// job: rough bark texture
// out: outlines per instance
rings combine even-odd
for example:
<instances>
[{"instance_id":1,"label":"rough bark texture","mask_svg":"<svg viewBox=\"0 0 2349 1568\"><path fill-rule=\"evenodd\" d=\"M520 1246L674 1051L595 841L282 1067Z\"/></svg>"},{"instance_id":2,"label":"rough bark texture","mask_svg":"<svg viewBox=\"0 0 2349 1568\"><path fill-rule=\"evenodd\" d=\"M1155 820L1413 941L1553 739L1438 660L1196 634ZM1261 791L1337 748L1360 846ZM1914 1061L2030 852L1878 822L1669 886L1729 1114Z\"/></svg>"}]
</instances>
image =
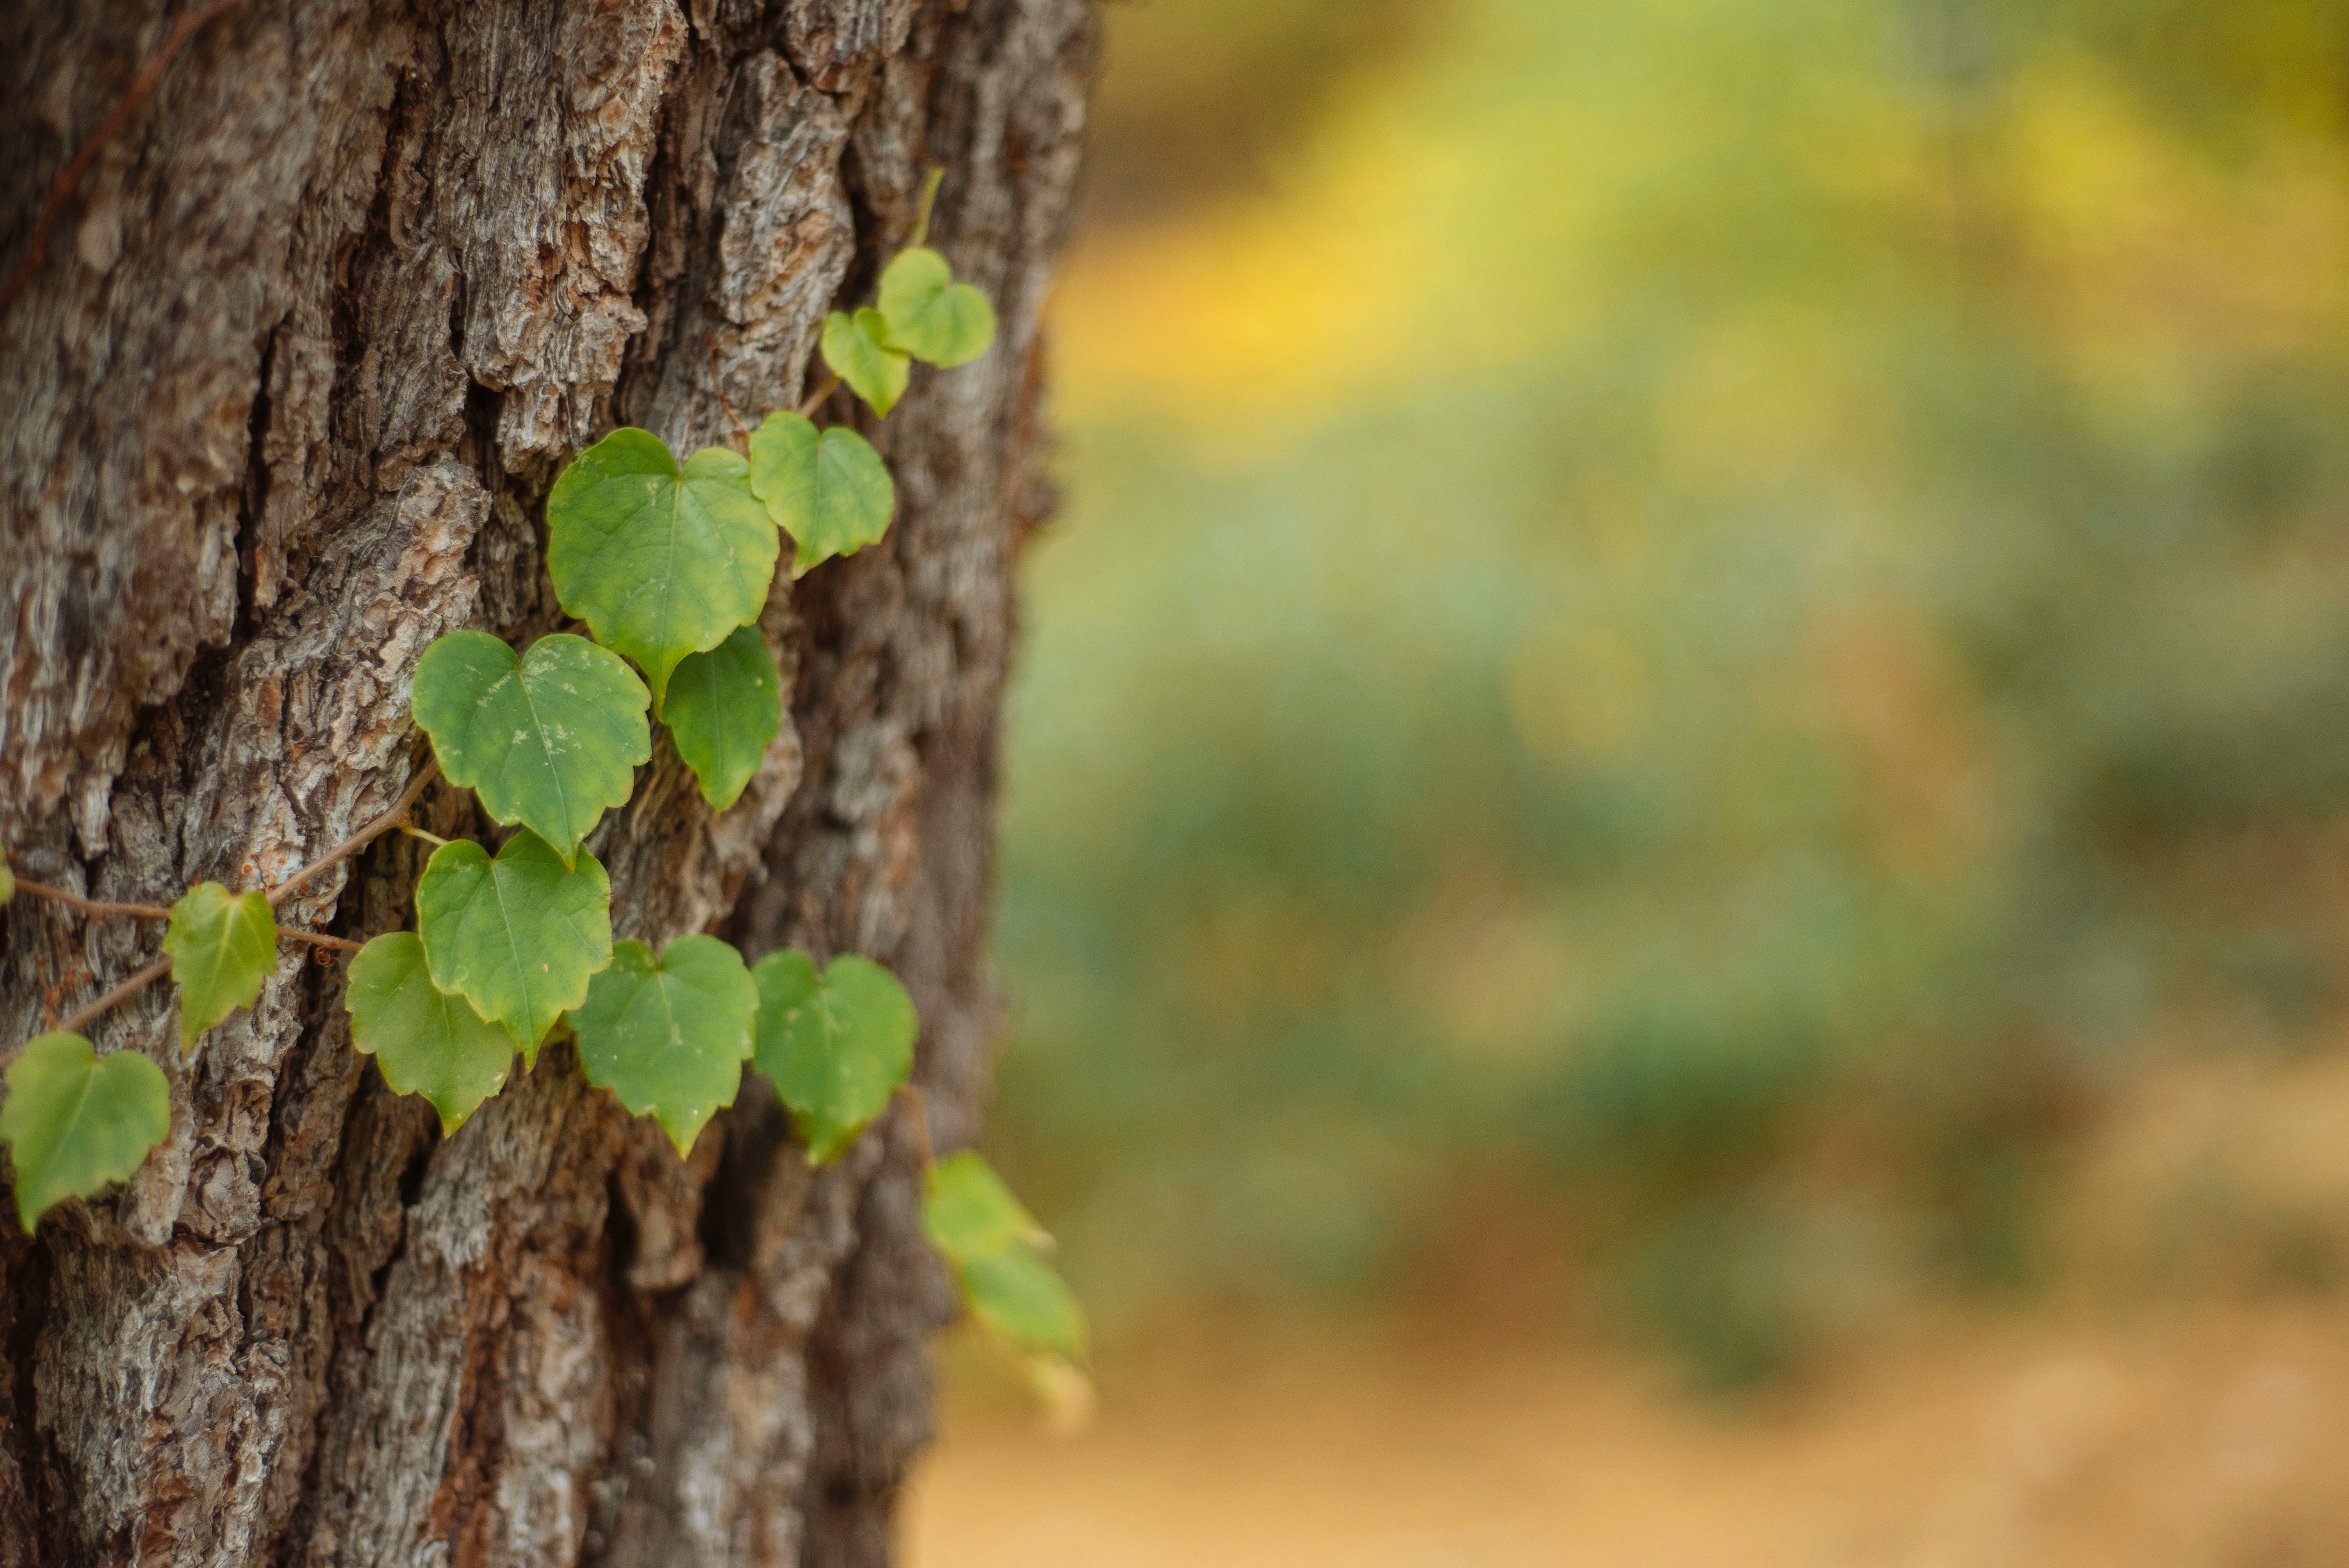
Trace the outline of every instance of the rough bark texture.
<instances>
[{"instance_id":1,"label":"rough bark texture","mask_svg":"<svg viewBox=\"0 0 2349 1568\"><path fill-rule=\"evenodd\" d=\"M34 283L0 321L0 832L23 872L98 896L166 903L196 878L250 886L285 874L390 802L425 755L406 712L415 659L435 634L469 624L521 640L557 624L540 549L543 493L567 456L616 424L645 425L682 450L727 438L714 386L747 414L798 398L823 312L860 295L909 228L923 169L948 169L933 238L999 304L999 346L972 367L928 374L874 438L896 471L901 510L887 543L774 589L762 624L793 688L792 721L741 803L713 816L666 741L590 843L613 875L616 931L657 943L683 931L880 956L905 977L925 1019L917 1068L941 1147L972 1136L995 1026L985 963L997 715L1012 633L1011 562L1048 498L1040 479L1038 315L1072 181L1092 36L1084 0L252 0L198 36L88 177ZM882 1563L894 1496L927 1426L926 1339L952 1310L950 1285L918 1238L915 1140L900 1117L831 1170L809 1173L769 1095L747 1093L683 1162L554 1049L451 1139L350 1050L336 968L288 945L259 1003L179 1060L166 985L95 1026L98 1047L146 1050L173 1078L172 1135L125 1189L54 1212L32 1239L0 1219L0 1564ZM22 254L47 184L170 28L166 0L83 0L0 8L0 266ZM155 953L158 931L18 899L0 924L0 1045L16 1043ZM422 846L395 835L324 879L282 918L357 936L406 923ZM436 785L421 811L440 831L480 830L468 798Z\"/></svg>"}]
</instances>

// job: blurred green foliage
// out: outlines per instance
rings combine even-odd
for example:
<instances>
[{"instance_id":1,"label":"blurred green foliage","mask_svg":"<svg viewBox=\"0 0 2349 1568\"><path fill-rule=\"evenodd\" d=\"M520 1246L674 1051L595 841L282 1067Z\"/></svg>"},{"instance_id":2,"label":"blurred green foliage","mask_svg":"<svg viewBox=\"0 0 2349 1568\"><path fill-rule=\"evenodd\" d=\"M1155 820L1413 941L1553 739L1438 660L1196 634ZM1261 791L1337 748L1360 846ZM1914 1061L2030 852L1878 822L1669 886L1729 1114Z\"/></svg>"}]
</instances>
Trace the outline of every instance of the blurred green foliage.
<instances>
[{"instance_id":1,"label":"blurred green foliage","mask_svg":"<svg viewBox=\"0 0 2349 1568\"><path fill-rule=\"evenodd\" d=\"M1030 559L1029 641L1013 713L1000 962L1017 1009L994 1141L1109 1325L1154 1301L1375 1287L1473 1212L1495 1176L1550 1193L1566 1248L1715 1381L1765 1376L1864 1303L1917 1287L2024 1284L2043 1264L2033 1211L2053 1155L2160 1051L2313 1049L2337 1022L2349 806L2349 7L2311 0L2190 5L1461 0L1330 97L1276 193L1208 201L1091 239L1062 300L1069 517ZM1267 1L1248 11L1311 36L1350 8ZM1166 94L1208 65L1170 51Z\"/></svg>"}]
</instances>

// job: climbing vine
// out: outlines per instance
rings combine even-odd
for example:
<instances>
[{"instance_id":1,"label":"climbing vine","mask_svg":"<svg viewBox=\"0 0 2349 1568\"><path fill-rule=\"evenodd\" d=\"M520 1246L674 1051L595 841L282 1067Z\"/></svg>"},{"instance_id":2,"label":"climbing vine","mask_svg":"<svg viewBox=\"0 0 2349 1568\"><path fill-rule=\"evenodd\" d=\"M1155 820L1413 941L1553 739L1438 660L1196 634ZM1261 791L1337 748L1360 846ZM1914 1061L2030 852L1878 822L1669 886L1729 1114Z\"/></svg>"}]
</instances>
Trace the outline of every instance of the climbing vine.
<instances>
[{"instance_id":1,"label":"climbing vine","mask_svg":"<svg viewBox=\"0 0 2349 1568\"><path fill-rule=\"evenodd\" d=\"M996 332L992 306L923 241L939 176L931 174L912 243L884 269L874 305L828 315L819 346L832 377L800 410L770 412L737 449L709 447L682 462L651 432L622 428L592 445L557 476L545 505L547 569L559 603L589 634L557 631L519 649L481 630L455 630L427 646L415 670L409 706L434 754L391 810L276 887L239 892L201 882L169 908L102 903L13 876L0 857L0 903L28 894L103 917L163 920L162 956L21 1047L5 1069L0 1134L15 1165L17 1217L28 1232L48 1208L130 1177L170 1130L170 1088L161 1068L136 1050L98 1055L80 1029L167 972L177 987L183 1057L228 1016L254 1004L284 940L351 952L345 996L353 1039L395 1092L423 1097L452 1134L552 1037L570 1037L587 1081L661 1126L682 1157L718 1109L734 1103L750 1064L781 1098L810 1163L836 1161L909 1086L918 1018L897 977L868 958L775 951L751 965L722 940L686 934L659 948L612 937L609 878L585 843L606 810L626 804L659 722L714 810L735 803L783 725L781 675L756 624L788 535L793 576L884 539L895 511L895 481L862 435L810 418L843 383L884 418L907 387L912 359L951 367L978 358ZM953 1267L973 1316L1032 1357L1081 1361L1086 1338L1081 1310L1040 1253L1050 1241L976 1153L931 1161L924 1136L926 1231ZM414 892L415 927L358 942L278 926L275 909L318 874L395 827L436 843ZM405 820L434 773L472 792L488 818L513 830L499 847L436 838Z\"/></svg>"}]
</instances>

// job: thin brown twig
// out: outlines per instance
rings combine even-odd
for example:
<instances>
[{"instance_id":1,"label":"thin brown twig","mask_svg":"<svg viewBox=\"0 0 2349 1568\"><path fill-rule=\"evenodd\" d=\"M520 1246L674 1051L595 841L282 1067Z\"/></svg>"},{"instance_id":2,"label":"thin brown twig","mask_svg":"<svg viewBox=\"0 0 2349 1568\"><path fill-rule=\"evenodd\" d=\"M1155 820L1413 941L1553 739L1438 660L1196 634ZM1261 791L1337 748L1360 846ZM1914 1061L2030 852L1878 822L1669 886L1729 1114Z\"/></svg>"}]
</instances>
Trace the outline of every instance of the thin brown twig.
<instances>
[{"instance_id":1,"label":"thin brown twig","mask_svg":"<svg viewBox=\"0 0 2349 1568\"><path fill-rule=\"evenodd\" d=\"M747 445L750 431L724 393L719 375L719 347L713 335L704 334L709 351L709 367L713 395Z\"/></svg>"},{"instance_id":2,"label":"thin brown twig","mask_svg":"<svg viewBox=\"0 0 2349 1568\"><path fill-rule=\"evenodd\" d=\"M0 285L0 313L5 311L46 261L51 229L91 163L152 92L172 58L200 29L242 4L243 0L214 0L181 15L166 41L137 76L104 121L87 138L54 181L35 224L26 253Z\"/></svg>"},{"instance_id":3,"label":"thin brown twig","mask_svg":"<svg viewBox=\"0 0 2349 1568\"><path fill-rule=\"evenodd\" d=\"M268 891L268 902L274 906L284 903L307 881L342 861L400 822L426 787L440 774L437 757L421 769L390 809L334 847L329 851Z\"/></svg>"},{"instance_id":4,"label":"thin brown twig","mask_svg":"<svg viewBox=\"0 0 2349 1568\"><path fill-rule=\"evenodd\" d=\"M842 377L832 375L808 397L800 406L797 411L802 417L812 417L842 384Z\"/></svg>"},{"instance_id":5,"label":"thin brown twig","mask_svg":"<svg viewBox=\"0 0 2349 1568\"><path fill-rule=\"evenodd\" d=\"M94 915L169 920L170 909L153 905L93 900L59 889L20 878L15 882L17 892L65 904Z\"/></svg>"},{"instance_id":6,"label":"thin brown twig","mask_svg":"<svg viewBox=\"0 0 2349 1568\"><path fill-rule=\"evenodd\" d=\"M925 1096L922 1088L909 1081L900 1087L899 1093L909 1109L917 1145L920 1167L926 1178L936 1164Z\"/></svg>"}]
</instances>

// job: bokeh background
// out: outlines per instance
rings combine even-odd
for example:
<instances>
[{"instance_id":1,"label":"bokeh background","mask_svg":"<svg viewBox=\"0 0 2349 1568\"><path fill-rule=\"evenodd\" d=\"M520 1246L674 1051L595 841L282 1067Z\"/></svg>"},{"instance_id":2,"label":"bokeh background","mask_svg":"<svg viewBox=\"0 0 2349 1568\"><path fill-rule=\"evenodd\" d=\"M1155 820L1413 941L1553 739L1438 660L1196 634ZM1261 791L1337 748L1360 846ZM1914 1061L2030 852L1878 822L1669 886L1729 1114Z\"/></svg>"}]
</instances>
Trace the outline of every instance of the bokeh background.
<instances>
[{"instance_id":1,"label":"bokeh background","mask_svg":"<svg viewBox=\"0 0 2349 1568\"><path fill-rule=\"evenodd\" d=\"M2349 3L2286 0L1152 0L1110 6L1086 222L1053 309L1065 513L1028 558L1025 657L1012 709L999 968L1014 1009L988 1150L1049 1225L1096 1323L1100 1410L1088 1433L1052 1439L982 1346L952 1346L946 1439L921 1481L910 1530L916 1563L2349 1563Z\"/></svg>"}]
</instances>

